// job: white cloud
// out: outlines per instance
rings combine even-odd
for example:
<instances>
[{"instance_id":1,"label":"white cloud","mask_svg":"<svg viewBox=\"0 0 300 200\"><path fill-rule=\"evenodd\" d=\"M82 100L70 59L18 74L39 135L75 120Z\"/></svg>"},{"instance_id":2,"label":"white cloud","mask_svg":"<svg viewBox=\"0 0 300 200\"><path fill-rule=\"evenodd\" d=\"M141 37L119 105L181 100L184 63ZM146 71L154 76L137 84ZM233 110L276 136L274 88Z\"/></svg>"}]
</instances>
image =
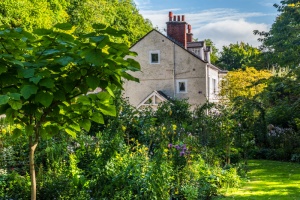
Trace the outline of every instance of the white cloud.
<instances>
[{"instance_id":1,"label":"white cloud","mask_svg":"<svg viewBox=\"0 0 300 200\"><path fill-rule=\"evenodd\" d=\"M259 4L263 6L269 7L273 7L274 4L280 4L280 1L282 0L264 0L259 3ZM274 9L275 11L275 8Z\"/></svg>"},{"instance_id":2,"label":"white cloud","mask_svg":"<svg viewBox=\"0 0 300 200\"><path fill-rule=\"evenodd\" d=\"M137 6L137 7L141 9L149 5L150 4L150 0L134 0L134 2Z\"/></svg>"},{"instance_id":3,"label":"white cloud","mask_svg":"<svg viewBox=\"0 0 300 200\"><path fill-rule=\"evenodd\" d=\"M218 49L221 50L223 46L227 46L232 43L242 42L248 43L254 47L258 47L261 43L256 40L260 37L253 35L253 30L266 31L270 30L268 24L261 24L248 22L243 19L238 20L227 20L209 23L199 28L193 29L194 37L200 40L207 39L211 39L215 44Z\"/></svg>"},{"instance_id":4,"label":"white cloud","mask_svg":"<svg viewBox=\"0 0 300 200\"><path fill-rule=\"evenodd\" d=\"M256 12L239 12L234 9L214 9L206 10L196 13L182 13L180 9L173 8L175 9L153 10L141 10L140 13L146 18L150 19L152 22L154 27L158 27L159 30L164 33L163 31L166 27L166 23L169 19L168 18L168 12L171 11L176 15L185 15L185 21L192 25L192 29L193 37L201 40L210 38L215 44L220 51L223 46L242 41L256 47L259 46L258 37L253 34L253 30L265 31L269 30L270 25L265 24L261 23L257 23L251 22L247 19L255 17L262 17L271 15L273 14L268 14Z\"/></svg>"}]
</instances>

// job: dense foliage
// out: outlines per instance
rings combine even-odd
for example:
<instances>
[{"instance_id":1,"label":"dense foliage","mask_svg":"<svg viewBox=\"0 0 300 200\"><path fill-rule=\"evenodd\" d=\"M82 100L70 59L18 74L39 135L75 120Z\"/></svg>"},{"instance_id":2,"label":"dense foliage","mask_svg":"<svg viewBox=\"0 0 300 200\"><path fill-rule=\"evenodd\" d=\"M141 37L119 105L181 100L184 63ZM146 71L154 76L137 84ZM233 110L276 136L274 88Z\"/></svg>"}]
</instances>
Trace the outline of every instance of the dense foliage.
<instances>
[{"instance_id":1,"label":"dense foliage","mask_svg":"<svg viewBox=\"0 0 300 200\"><path fill-rule=\"evenodd\" d=\"M50 28L59 23L69 23L73 25L76 34L92 32L93 28L92 25L96 23L104 24L117 30L122 30L127 32L118 41L123 42L129 46L145 35L148 32L152 29L152 25L150 21L144 18L139 12L132 0L84 0L80 1L76 0L4 0L0 2L0 25L7 25L14 28L21 27L29 31L31 31L36 28Z\"/></svg>"},{"instance_id":2,"label":"dense foliage","mask_svg":"<svg viewBox=\"0 0 300 200\"><path fill-rule=\"evenodd\" d=\"M300 23L299 0L284 0L286 1L281 1L281 5L274 5L279 10L280 14L276 19L271 28L269 32L260 32L257 30L253 32L263 37L260 39L263 43L262 47L264 51L264 62L277 67L288 67L292 68L299 67L300 60L299 55L300 47L299 29Z\"/></svg>"},{"instance_id":3,"label":"dense foliage","mask_svg":"<svg viewBox=\"0 0 300 200\"><path fill-rule=\"evenodd\" d=\"M230 70L245 69L245 67L249 66L253 66L255 60L258 59L260 54L261 54L260 50L250 45L243 42L242 42L235 44L231 44L228 46L223 46L223 48L220 54L220 56L216 63L219 67L226 70Z\"/></svg>"},{"instance_id":4,"label":"dense foliage","mask_svg":"<svg viewBox=\"0 0 300 200\"><path fill-rule=\"evenodd\" d=\"M41 141L36 157L37 175L37 181L38 185L37 194L38 199L160 199L207 199L220 193L222 189L238 186L240 181L237 170L241 169L226 163L226 149L228 149L228 142L224 144L223 137L228 138L228 126L232 127L226 117L213 114L208 117L204 111L210 107L199 108L197 113L192 114L188 109L189 105L184 101L167 102L161 105L157 112L149 110L138 111L130 106L125 102L117 100L117 118L105 117L105 125L92 124L90 132L83 131L77 135L76 139L63 134ZM0 180L0 198L9 199L28 199L30 194L29 177L26 172L27 160L27 142L23 136L13 140L10 127L4 124L2 128L1 141L7 141L1 145L2 156ZM235 154L231 154L233 163L239 162ZM226 125L214 122L226 120Z\"/></svg>"},{"instance_id":5,"label":"dense foliage","mask_svg":"<svg viewBox=\"0 0 300 200\"><path fill-rule=\"evenodd\" d=\"M271 77L271 75L270 71L264 70L256 70L255 68L251 67L246 67L244 70L240 69L232 71L229 71L221 83L221 87L220 96L224 99L233 100L237 97L245 97L251 99L261 93L266 86L265 80L266 80Z\"/></svg>"},{"instance_id":6,"label":"dense foliage","mask_svg":"<svg viewBox=\"0 0 300 200\"><path fill-rule=\"evenodd\" d=\"M39 141L63 132L75 137L77 132L82 128L88 131L92 122L103 123L103 115L116 116L116 111L111 98L115 96L113 92L115 88L122 88L120 79L137 80L125 72L128 70L139 70L139 64L131 58L124 59L127 55L134 55L125 44L112 42L107 34L110 30L115 33L109 33L115 37L121 36L121 32L112 29L99 24L94 26L96 32L78 37L66 32L71 31L72 26L68 24L56 24L53 29L39 29L31 33L25 31L19 28L13 29L4 29L0 31L1 42L0 53L1 57L0 76L0 114L5 114L14 136L26 135L29 142L30 174L33 194L35 189L35 175L34 154ZM97 89L105 90L98 94L88 92Z\"/></svg>"}]
</instances>

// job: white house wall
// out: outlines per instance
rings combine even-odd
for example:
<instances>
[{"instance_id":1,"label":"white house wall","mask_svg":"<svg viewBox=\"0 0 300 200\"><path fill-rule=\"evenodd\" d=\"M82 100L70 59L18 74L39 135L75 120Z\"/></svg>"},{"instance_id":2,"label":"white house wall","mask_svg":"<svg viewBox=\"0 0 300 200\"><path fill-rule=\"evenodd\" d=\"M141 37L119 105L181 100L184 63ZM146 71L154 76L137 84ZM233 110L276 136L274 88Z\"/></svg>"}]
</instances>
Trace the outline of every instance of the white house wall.
<instances>
[{"instance_id":1,"label":"white house wall","mask_svg":"<svg viewBox=\"0 0 300 200\"><path fill-rule=\"evenodd\" d=\"M139 79L140 83L130 81L126 81L124 84L125 91L123 96L128 98L130 103L134 106L136 106L155 90L159 90L163 92L167 95L173 98L188 99L189 102L193 107L197 105L202 104L206 101L206 67L207 63L201 60L174 43L163 35L156 31L152 31L132 47L131 50L137 52L138 56L133 58L141 64L141 72L132 72L131 74ZM176 80L187 80L187 93L174 93ZM150 64L149 57L149 52L159 50L160 54L160 64ZM174 78L174 62L175 64L175 81ZM210 75L215 76L214 72Z\"/></svg>"}]
</instances>

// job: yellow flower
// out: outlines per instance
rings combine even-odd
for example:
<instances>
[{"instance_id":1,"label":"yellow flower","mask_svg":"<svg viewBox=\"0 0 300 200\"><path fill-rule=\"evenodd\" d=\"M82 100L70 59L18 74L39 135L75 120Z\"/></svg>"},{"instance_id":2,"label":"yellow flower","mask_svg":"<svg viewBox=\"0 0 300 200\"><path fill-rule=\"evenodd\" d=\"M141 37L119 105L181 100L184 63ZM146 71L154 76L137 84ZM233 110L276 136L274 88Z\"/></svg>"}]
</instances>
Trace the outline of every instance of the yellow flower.
<instances>
[{"instance_id":1,"label":"yellow flower","mask_svg":"<svg viewBox=\"0 0 300 200\"><path fill-rule=\"evenodd\" d=\"M171 126L173 126L173 130L176 130L177 128L178 127L174 124Z\"/></svg>"}]
</instances>

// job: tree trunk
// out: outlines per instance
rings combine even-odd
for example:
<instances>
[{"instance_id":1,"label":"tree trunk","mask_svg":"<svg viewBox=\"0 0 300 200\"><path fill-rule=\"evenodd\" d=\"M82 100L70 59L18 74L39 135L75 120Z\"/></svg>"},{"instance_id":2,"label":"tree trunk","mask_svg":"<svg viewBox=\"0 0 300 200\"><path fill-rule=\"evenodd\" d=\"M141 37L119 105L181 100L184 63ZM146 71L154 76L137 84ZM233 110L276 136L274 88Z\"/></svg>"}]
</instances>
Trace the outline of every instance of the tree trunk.
<instances>
[{"instance_id":1,"label":"tree trunk","mask_svg":"<svg viewBox=\"0 0 300 200\"><path fill-rule=\"evenodd\" d=\"M29 157L30 170L31 186L31 200L36 200L36 179L35 166L34 156L35 150L38 143L36 138L34 142L31 136L30 139L29 146L30 150Z\"/></svg>"}]
</instances>

